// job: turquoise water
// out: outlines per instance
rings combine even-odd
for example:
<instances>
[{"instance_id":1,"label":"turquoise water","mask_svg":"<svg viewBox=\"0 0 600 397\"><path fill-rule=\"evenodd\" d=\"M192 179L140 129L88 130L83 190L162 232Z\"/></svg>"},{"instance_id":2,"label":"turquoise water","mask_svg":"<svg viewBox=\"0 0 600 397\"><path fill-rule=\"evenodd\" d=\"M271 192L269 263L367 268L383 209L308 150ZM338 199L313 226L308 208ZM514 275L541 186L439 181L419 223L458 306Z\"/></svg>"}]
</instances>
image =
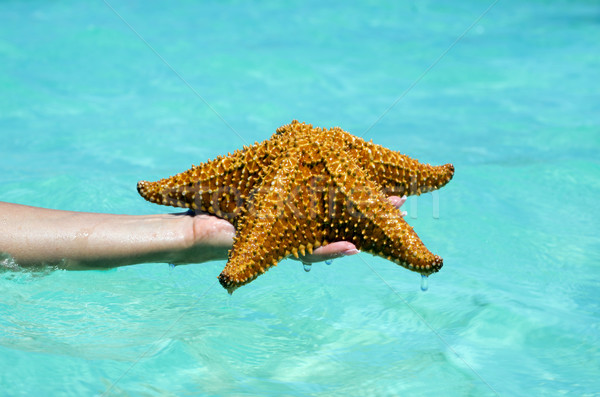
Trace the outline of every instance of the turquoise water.
<instances>
[{"instance_id":1,"label":"turquoise water","mask_svg":"<svg viewBox=\"0 0 600 397\"><path fill-rule=\"evenodd\" d=\"M443 270L429 278L429 291L421 292L419 275L365 254L314 265L308 274L299 262L287 260L230 297L215 281L225 262L171 268L166 264L148 264L103 271L6 270L0 273L0 395L16 395L450 395L461 396L600 395L600 210L596 202L600 191L600 8L596 1L498 1L458 42L454 42L492 5L492 1L435 2L262 2L251 5L241 2L160 2L0 2L0 200L67 210L139 214L170 211L143 201L134 188L138 180L162 178L251 142L267 139L277 127L297 118L324 127L336 126L431 164L455 163L455 179L437 194L408 200L408 220L431 250L445 258Z\"/></svg>"}]
</instances>

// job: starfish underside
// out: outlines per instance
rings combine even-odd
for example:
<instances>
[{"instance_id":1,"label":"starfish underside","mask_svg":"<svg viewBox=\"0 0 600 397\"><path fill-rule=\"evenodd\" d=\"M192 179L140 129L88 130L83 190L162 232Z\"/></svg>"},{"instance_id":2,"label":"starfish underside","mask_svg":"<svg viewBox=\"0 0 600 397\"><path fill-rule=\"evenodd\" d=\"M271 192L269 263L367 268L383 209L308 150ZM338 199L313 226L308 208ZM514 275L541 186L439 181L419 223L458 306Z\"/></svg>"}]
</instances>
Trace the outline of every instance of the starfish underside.
<instances>
[{"instance_id":1,"label":"starfish underside","mask_svg":"<svg viewBox=\"0 0 600 397\"><path fill-rule=\"evenodd\" d=\"M140 194L150 202L210 213L230 221L236 229L236 236L225 268L219 276L220 283L230 292L251 281L289 255L311 253L314 248L336 241L350 241L360 250L386 258L410 270L426 275L436 272L442 267L443 259L430 252L402 217L401 212L388 201L387 196L420 194L440 188L453 177L454 165L432 166L354 136L337 127L329 129L319 128L295 120L290 124L279 128L270 139L200 165L174 176L154 182L140 181L137 187Z\"/></svg>"}]
</instances>

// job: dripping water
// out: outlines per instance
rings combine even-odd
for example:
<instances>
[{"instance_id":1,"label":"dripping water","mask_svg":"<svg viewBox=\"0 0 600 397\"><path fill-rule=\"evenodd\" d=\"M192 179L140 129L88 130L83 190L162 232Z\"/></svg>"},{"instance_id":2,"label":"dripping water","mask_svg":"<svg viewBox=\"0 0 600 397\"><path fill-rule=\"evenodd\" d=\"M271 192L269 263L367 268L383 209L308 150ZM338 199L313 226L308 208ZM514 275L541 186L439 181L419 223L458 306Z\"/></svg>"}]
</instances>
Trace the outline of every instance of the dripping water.
<instances>
[{"instance_id":1,"label":"dripping water","mask_svg":"<svg viewBox=\"0 0 600 397\"><path fill-rule=\"evenodd\" d=\"M305 272L310 272L312 264L304 262L303 263L303 268Z\"/></svg>"},{"instance_id":2,"label":"dripping water","mask_svg":"<svg viewBox=\"0 0 600 397\"><path fill-rule=\"evenodd\" d=\"M428 289L428 276L426 275L421 275L421 283L420 287L422 291L427 291Z\"/></svg>"},{"instance_id":3,"label":"dripping water","mask_svg":"<svg viewBox=\"0 0 600 397\"><path fill-rule=\"evenodd\" d=\"M333 259L329 259L325 261L326 266L327 265L331 265L333 263Z\"/></svg>"}]
</instances>

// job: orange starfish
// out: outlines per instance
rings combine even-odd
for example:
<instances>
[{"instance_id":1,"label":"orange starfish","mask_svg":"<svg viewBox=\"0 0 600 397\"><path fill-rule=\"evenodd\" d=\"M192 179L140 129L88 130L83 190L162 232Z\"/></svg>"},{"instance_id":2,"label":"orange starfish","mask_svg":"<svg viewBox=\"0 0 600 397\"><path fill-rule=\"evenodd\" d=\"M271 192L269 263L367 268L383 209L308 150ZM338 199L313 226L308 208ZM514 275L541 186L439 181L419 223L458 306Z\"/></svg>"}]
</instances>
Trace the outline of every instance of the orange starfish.
<instances>
[{"instance_id":1,"label":"orange starfish","mask_svg":"<svg viewBox=\"0 0 600 397\"><path fill-rule=\"evenodd\" d=\"M315 248L336 241L350 241L360 250L389 259L406 268L428 276L442 268L443 260L430 252L402 217L401 212L388 201L387 196L419 194L441 188L453 177L454 165L432 166L354 136L337 127L329 129L319 128L295 120L290 124L279 128L270 139L200 165L174 176L154 182L140 181L137 187L140 194L150 202L206 212L229 220L237 231L227 264L219 277L220 283L230 292L251 281L287 256L309 253Z\"/></svg>"}]
</instances>

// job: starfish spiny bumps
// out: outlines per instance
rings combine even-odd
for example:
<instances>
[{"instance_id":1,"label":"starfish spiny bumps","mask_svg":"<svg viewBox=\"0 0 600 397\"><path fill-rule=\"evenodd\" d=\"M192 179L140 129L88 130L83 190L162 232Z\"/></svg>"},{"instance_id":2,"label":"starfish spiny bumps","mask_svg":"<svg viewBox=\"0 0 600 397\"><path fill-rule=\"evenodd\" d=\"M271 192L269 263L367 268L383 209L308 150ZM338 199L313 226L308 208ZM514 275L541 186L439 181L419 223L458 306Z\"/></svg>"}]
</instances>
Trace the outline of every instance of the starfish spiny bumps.
<instances>
[{"instance_id":1,"label":"starfish spiny bumps","mask_svg":"<svg viewBox=\"0 0 600 397\"><path fill-rule=\"evenodd\" d=\"M234 225L237 234L226 266L219 277L220 283L230 292L251 281L287 256L309 253L315 248L336 241L350 241L359 249L388 259L410 270L426 275L436 272L442 267L443 259L430 252L402 217L401 212L388 201L387 196L419 194L441 188L453 177L454 165L432 166L354 136L337 127L329 129L319 128L294 120L291 124L280 127L270 139L192 168L177 175L154 182L140 181L137 187L140 194L150 202L201 211L224 218Z\"/></svg>"}]
</instances>

